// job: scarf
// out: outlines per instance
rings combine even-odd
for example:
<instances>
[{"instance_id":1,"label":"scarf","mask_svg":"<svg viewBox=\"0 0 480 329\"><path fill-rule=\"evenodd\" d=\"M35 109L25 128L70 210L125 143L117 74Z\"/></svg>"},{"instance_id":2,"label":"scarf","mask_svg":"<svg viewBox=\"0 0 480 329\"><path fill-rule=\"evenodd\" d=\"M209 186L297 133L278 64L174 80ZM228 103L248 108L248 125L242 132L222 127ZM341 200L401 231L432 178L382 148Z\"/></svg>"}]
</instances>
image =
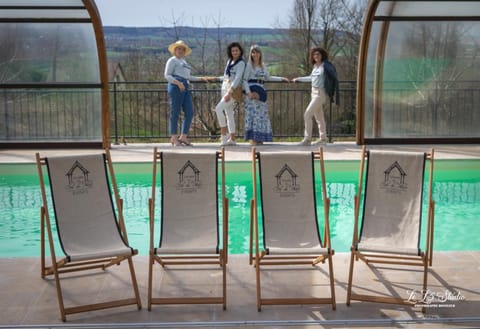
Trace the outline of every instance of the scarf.
<instances>
[{"instance_id":1,"label":"scarf","mask_svg":"<svg viewBox=\"0 0 480 329\"><path fill-rule=\"evenodd\" d=\"M241 58L240 58L235 62L234 62L230 59L228 60L227 65L225 71L225 76L226 74L229 78L231 75L231 69L240 62L244 60Z\"/></svg>"}]
</instances>

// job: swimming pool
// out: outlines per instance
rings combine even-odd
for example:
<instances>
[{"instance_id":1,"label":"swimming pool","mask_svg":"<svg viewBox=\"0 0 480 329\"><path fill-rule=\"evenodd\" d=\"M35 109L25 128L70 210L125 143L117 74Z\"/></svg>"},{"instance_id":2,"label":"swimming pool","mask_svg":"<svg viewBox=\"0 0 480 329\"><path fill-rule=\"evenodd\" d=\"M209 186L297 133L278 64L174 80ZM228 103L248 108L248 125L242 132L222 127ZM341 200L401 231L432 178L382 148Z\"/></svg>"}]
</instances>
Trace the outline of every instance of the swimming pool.
<instances>
[{"instance_id":1,"label":"swimming pool","mask_svg":"<svg viewBox=\"0 0 480 329\"><path fill-rule=\"evenodd\" d=\"M435 225L434 250L480 250L480 240L478 236L480 232L480 160L435 160L433 196L436 203L435 212ZM40 230L39 219L41 199L35 164L0 164L0 257L26 257L39 255ZM148 255L148 199L151 193L151 175L152 165L148 163L115 163L115 170L121 196L124 200L124 212L130 244L139 250L142 255ZM359 161L326 161L326 175L328 194L331 199L330 217L332 244L336 252L348 252L351 243L353 226L353 198L356 192ZM227 196L229 200L229 253L240 254L248 252L249 219L250 214L249 203L252 196L250 162L227 162Z\"/></svg>"}]
</instances>

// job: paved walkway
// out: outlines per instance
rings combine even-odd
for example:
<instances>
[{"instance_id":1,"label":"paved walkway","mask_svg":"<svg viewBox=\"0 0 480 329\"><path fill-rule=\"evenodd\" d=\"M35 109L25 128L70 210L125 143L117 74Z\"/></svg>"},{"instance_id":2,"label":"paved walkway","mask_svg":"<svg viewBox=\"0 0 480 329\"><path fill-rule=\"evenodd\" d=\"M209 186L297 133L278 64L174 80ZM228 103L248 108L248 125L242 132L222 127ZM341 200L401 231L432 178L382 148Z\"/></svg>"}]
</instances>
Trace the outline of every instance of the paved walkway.
<instances>
[{"instance_id":1,"label":"paved walkway","mask_svg":"<svg viewBox=\"0 0 480 329\"><path fill-rule=\"evenodd\" d=\"M197 152L204 152L210 150L220 150L218 143L197 143L192 147L173 147L169 144L165 143L153 143L149 144L137 143L139 144L117 145L111 145L112 161L127 162L131 161L135 162L152 161L152 151L155 146L163 150L172 150L180 152L186 150ZM378 149L428 151L433 147L435 150L435 159L457 159L461 158L470 159L480 159L480 145L461 144L459 145L406 145L370 146L367 148ZM9 162L13 163L22 162L35 162L35 152L40 151L42 155L48 156L75 153L79 154L83 153L102 152L102 150L88 150L82 149L76 150L68 149L30 150L26 149L20 150L4 150L0 149L0 162ZM360 160L361 147L352 142L338 142L323 145L326 160ZM252 147L247 143L240 143L236 146L229 146L225 148L227 160L251 160L251 151ZM296 143L269 143L264 145L255 147L259 150L278 151L297 151L316 150L319 146L297 146Z\"/></svg>"},{"instance_id":2,"label":"paved walkway","mask_svg":"<svg viewBox=\"0 0 480 329\"><path fill-rule=\"evenodd\" d=\"M480 252L440 252L435 254L433 267L429 271L429 291L441 298L445 297L449 299L442 302L434 302L424 315L420 309L403 306L362 302L353 302L349 308L345 304L349 253L337 253L334 257L334 267L337 308L334 312L330 305L263 306L261 312L256 311L255 269L250 266L246 255L230 255L229 260L227 282L227 310L223 311L221 305L197 305L153 306L151 312L146 309L148 261L147 256L135 256L135 265L143 306L142 311L132 306L67 316L67 321L64 325L60 318L53 279L40 279L38 258L22 258L0 259L1 272L0 287L0 328L11 328L18 325L28 328L54 328L66 325L81 328L184 328L191 327L224 328L252 327L263 328L389 328L480 328L480 285L478 279L480 264ZM99 302L109 296L132 296L132 291L128 284L128 269L124 264L102 272L95 272L85 275L73 275L63 282L66 304L95 300ZM155 293L180 295L189 294L217 295L220 290L220 272L217 267L212 271L185 271L169 268L164 272L156 264ZM394 293L405 299L411 290L418 289L422 272L410 271L390 272L387 267L370 269L358 261L355 267L356 278L354 290L360 292ZM281 292L282 296L300 291L323 297L328 291L328 284L324 265L320 265L317 270L281 271L274 270L262 274L265 295L274 296ZM394 280L386 284L384 277L389 277ZM313 290L305 289L313 284Z\"/></svg>"}]
</instances>

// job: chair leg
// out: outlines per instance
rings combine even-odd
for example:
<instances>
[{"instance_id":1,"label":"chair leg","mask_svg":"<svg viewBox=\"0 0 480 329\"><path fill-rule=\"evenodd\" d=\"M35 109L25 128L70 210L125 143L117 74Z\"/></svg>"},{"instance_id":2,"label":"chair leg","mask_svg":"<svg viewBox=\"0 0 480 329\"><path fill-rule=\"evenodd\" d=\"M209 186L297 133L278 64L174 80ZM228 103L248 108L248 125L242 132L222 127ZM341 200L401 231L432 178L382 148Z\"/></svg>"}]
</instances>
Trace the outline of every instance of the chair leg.
<instances>
[{"instance_id":1,"label":"chair leg","mask_svg":"<svg viewBox=\"0 0 480 329\"><path fill-rule=\"evenodd\" d=\"M332 254L330 254L328 258L329 273L330 281L331 294L332 304L332 310L335 310L336 308L335 287L334 289L334 280L333 263Z\"/></svg>"},{"instance_id":2,"label":"chair leg","mask_svg":"<svg viewBox=\"0 0 480 329\"><path fill-rule=\"evenodd\" d=\"M355 255L353 249L352 249L351 253L349 269L349 273L347 289L347 298L346 305L349 306L350 306L351 297L352 289L353 271L354 263L354 259Z\"/></svg>"},{"instance_id":3,"label":"chair leg","mask_svg":"<svg viewBox=\"0 0 480 329\"><path fill-rule=\"evenodd\" d=\"M56 290L57 292L57 297L60 311L60 315L63 322L67 321L66 320L66 314L65 307L63 299L63 295L61 286L60 277L59 271L56 263L52 263L52 270L55 283ZM53 257L52 260L54 259Z\"/></svg>"},{"instance_id":4,"label":"chair leg","mask_svg":"<svg viewBox=\"0 0 480 329\"><path fill-rule=\"evenodd\" d=\"M253 261L253 231L254 223L253 212L254 202L255 201L251 200L250 205L250 231L249 250L249 265L252 265Z\"/></svg>"},{"instance_id":5,"label":"chair leg","mask_svg":"<svg viewBox=\"0 0 480 329\"><path fill-rule=\"evenodd\" d=\"M435 204L432 200L430 210L431 214L430 233L430 243L428 252L428 256L429 266L431 267L433 264L433 251L434 231L434 210Z\"/></svg>"},{"instance_id":6,"label":"chair leg","mask_svg":"<svg viewBox=\"0 0 480 329\"><path fill-rule=\"evenodd\" d=\"M128 258L128 263L131 275L132 284L135 296L135 298L137 302L137 307L139 311L142 307L141 300L139 292L138 285L134 268L132 256Z\"/></svg>"},{"instance_id":7,"label":"chair leg","mask_svg":"<svg viewBox=\"0 0 480 329\"><path fill-rule=\"evenodd\" d=\"M424 259L424 263L423 270L424 268L423 286L423 290L424 294L428 293L427 290L428 271L428 265L429 260L428 259ZM426 313L426 308L424 307L422 307L422 313ZM427 257L426 255L425 257Z\"/></svg>"},{"instance_id":8,"label":"chair leg","mask_svg":"<svg viewBox=\"0 0 480 329\"><path fill-rule=\"evenodd\" d=\"M41 259L41 278L45 278L45 270L46 266L45 261L45 224L45 208L41 206L41 213L40 218L41 216L40 233L41 239L40 243Z\"/></svg>"},{"instance_id":9,"label":"chair leg","mask_svg":"<svg viewBox=\"0 0 480 329\"><path fill-rule=\"evenodd\" d=\"M153 277L152 279L153 271L153 267L154 259L152 254L150 251L149 260L148 279L148 305L147 307L148 311L151 311L152 301L152 285Z\"/></svg>"},{"instance_id":10,"label":"chair leg","mask_svg":"<svg viewBox=\"0 0 480 329\"><path fill-rule=\"evenodd\" d=\"M222 277L223 293L223 310L226 310L227 299L226 282L226 274L227 276L226 270L227 264L226 255L227 253L224 249L221 253L222 271L223 279Z\"/></svg>"},{"instance_id":11,"label":"chair leg","mask_svg":"<svg viewBox=\"0 0 480 329\"><path fill-rule=\"evenodd\" d=\"M260 259L257 253L255 261L256 278L256 282L257 300L257 309L259 313L261 310L261 292L260 273Z\"/></svg>"}]
</instances>

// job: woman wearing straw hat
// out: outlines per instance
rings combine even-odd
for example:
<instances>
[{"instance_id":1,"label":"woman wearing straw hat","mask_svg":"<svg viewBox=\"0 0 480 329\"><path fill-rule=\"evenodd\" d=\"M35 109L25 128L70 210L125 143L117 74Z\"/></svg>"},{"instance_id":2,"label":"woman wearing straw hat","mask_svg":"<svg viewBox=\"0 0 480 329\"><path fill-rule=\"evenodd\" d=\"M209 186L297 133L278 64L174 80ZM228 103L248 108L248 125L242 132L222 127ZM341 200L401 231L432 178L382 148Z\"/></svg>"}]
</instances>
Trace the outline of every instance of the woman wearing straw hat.
<instances>
[{"instance_id":1,"label":"woman wearing straw hat","mask_svg":"<svg viewBox=\"0 0 480 329\"><path fill-rule=\"evenodd\" d=\"M184 58L192 52L190 47L181 39L169 45L168 50L173 56L167 60L164 76L168 82L168 92L171 110L170 115L169 129L171 137L170 141L173 146L192 145L188 139L188 135L194 112L192 99L189 87L189 81L209 81L209 77L196 77L191 75L191 67ZM183 110L184 115L181 127L181 133L178 137L178 124L180 113Z\"/></svg>"}]
</instances>

